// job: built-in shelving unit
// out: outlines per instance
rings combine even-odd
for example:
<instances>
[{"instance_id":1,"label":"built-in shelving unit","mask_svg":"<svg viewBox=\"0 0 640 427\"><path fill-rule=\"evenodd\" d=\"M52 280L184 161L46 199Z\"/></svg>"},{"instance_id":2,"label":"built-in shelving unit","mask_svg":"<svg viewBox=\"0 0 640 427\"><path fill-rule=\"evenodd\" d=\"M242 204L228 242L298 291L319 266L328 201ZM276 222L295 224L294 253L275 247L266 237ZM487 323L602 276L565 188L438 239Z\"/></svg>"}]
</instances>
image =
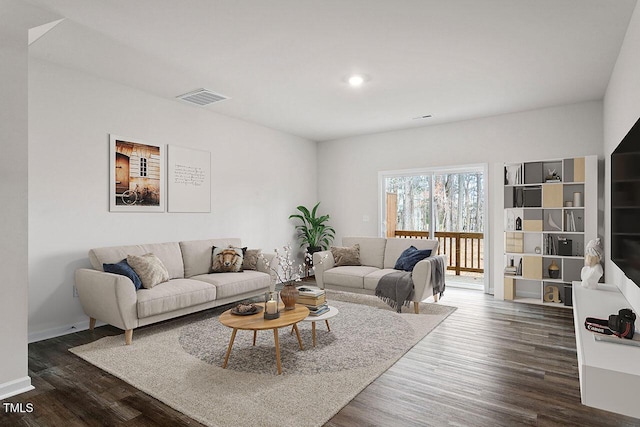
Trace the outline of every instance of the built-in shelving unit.
<instances>
[{"instance_id":1,"label":"built-in shelving unit","mask_svg":"<svg viewBox=\"0 0 640 427\"><path fill-rule=\"evenodd\" d=\"M580 273L584 263L584 244L597 236L597 156L582 157L507 164L504 165L505 182L504 189L504 234L505 242L504 265L504 298L527 303L544 304L571 307L571 282L580 279Z\"/></svg>"}]
</instances>

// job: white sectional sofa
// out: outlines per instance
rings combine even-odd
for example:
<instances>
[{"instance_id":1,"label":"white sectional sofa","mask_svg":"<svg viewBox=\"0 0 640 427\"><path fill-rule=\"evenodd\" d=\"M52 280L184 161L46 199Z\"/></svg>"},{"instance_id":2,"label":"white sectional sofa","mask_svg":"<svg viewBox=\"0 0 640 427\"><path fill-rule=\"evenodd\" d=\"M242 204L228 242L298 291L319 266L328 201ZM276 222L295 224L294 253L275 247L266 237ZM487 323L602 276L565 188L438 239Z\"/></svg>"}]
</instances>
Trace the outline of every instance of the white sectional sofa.
<instances>
[{"instance_id":1,"label":"white sectional sofa","mask_svg":"<svg viewBox=\"0 0 640 427\"><path fill-rule=\"evenodd\" d=\"M125 342L130 345L135 328L263 294L273 287L268 265L263 262L257 262L257 269L238 272L210 273L213 247L242 247L240 239L235 238L176 242L97 248L89 250L89 258L93 269L82 268L75 271L75 281L81 303L85 312L90 318L90 329L95 326L96 319L125 330ZM143 288L136 290L132 280L125 276L104 272L103 264L114 264L126 259L128 255L143 255L148 253L156 254L169 273L169 280L147 289ZM268 263L273 262L274 254L263 254Z\"/></svg>"},{"instance_id":2,"label":"white sectional sofa","mask_svg":"<svg viewBox=\"0 0 640 427\"><path fill-rule=\"evenodd\" d=\"M395 271L394 266L403 251L413 245L419 250L432 249L431 257L418 262L412 270L412 275L414 287L414 312L419 313L418 303L429 297L433 296L436 303L442 291L434 288L432 281L432 270L436 264L436 258L441 258L442 274L446 272L447 255L437 255L438 240L428 239L398 238L358 237L344 237L341 244L345 247L351 247L358 243L360 250L360 265L336 266L331 251L323 251L314 253L313 258L315 277L317 284L320 288L327 288L369 294L374 294L377 285L380 278Z\"/></svg>"}]
</instances>

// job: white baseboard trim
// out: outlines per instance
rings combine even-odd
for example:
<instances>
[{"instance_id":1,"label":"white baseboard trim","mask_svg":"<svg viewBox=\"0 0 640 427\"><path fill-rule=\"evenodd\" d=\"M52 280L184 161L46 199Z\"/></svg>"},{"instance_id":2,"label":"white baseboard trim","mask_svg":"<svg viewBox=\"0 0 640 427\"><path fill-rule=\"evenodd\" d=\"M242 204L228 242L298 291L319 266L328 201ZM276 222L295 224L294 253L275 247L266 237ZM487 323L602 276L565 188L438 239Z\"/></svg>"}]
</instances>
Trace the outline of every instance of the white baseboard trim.
<instances>
[{"instance_id":1,"label":"white baseboard trim","mask_svg":"<svg viewBox=\"0 0 640 427\"><path fill-rule=\"evenodd\" d=\"M0 384L0 401L16 395L35 389L31 384L31 378L28 376Z\"/></svg>"},{"instance_id":2,"label":"white baseboard trim","mask_svg":"<svg viewBox=\"0 0 640 427\"><path fill-rule=\"evenodd\" d=\"M88 318L86 320L72 324L62 326L41 331L30 333L28 335L28 342L31 343L61 336L85 330L89 329L89 322ZM107 325L103 322L97 321L95 327Z\"/></svg>"}]
</instances>

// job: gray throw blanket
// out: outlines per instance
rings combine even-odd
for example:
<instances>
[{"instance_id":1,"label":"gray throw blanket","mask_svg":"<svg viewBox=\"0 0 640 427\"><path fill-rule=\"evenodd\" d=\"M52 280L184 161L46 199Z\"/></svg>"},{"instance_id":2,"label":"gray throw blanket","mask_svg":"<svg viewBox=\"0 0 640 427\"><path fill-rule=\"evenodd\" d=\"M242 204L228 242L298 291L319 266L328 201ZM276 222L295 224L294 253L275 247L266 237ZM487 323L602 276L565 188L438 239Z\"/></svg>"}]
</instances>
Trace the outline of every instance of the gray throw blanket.
<instances>
[{"instance_id":1,"label":"gray throw blanket","mask_svg":"<svg viewBox=\"0 0 640 427\"><path fill-rule=\"evenodd\" d=\"M376 286L375 295L385 302L400 314L402 306L409 306L414 296L414 287L411 272L397 271L386 275L381 278Z\"/></svg>"},{"instance_id":2,"label":"gray throw blanket","mask_svg":"<svg viewBox=\"0 0 640 427\"><path fill-rule=\"evenodd\" d=\"M427 258L431 264L431 282L433 289L433 295L437 295L442 296L444 292L445 288L445 277L446 269L444 261L442 257L435 257L431 258Z\"/></svg>"}]
</instances>

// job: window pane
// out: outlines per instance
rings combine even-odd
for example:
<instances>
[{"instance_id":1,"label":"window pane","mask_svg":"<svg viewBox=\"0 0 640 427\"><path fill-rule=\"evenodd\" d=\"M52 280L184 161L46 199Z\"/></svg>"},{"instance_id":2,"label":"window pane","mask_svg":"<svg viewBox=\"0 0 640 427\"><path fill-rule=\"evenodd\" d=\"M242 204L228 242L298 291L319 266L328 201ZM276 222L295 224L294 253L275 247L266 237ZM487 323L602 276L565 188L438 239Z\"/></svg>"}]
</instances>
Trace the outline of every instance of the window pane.
<instances>
[{"instance_id":1,"label":"window pane","mask_svg":"<svg viewBox=\"0 0 640 427\"><path fill-rule=\"evenodd\" d=\"M461 232L483 232L483 174L473 172L471 173L449 174L439 174L434 177L434 195L436 226L436 231Z\"/></svg>"},{"instance_id":2,"label":"window pane","mask_svg":"<svg viewBox=\"0 0 640 427\"><path fill-rule=\"evenodd\" d=\"M426 175L416 175L414 176L398 176L385 178L385 189L387 200L387 236L392 237L395 230L418 231L428 231L430 222L430 177Z\"/></svg>"},{"instance_id":3,"label":"window pane","mask_svg":"<svg viewBox=\"0 0 640 427\"><path fill-rule=\"evenodd\" d=\"M147 175L147 159L145 158L140 158L140 176L142 177L146 177Z\"/></svg>"}]
</instances>

